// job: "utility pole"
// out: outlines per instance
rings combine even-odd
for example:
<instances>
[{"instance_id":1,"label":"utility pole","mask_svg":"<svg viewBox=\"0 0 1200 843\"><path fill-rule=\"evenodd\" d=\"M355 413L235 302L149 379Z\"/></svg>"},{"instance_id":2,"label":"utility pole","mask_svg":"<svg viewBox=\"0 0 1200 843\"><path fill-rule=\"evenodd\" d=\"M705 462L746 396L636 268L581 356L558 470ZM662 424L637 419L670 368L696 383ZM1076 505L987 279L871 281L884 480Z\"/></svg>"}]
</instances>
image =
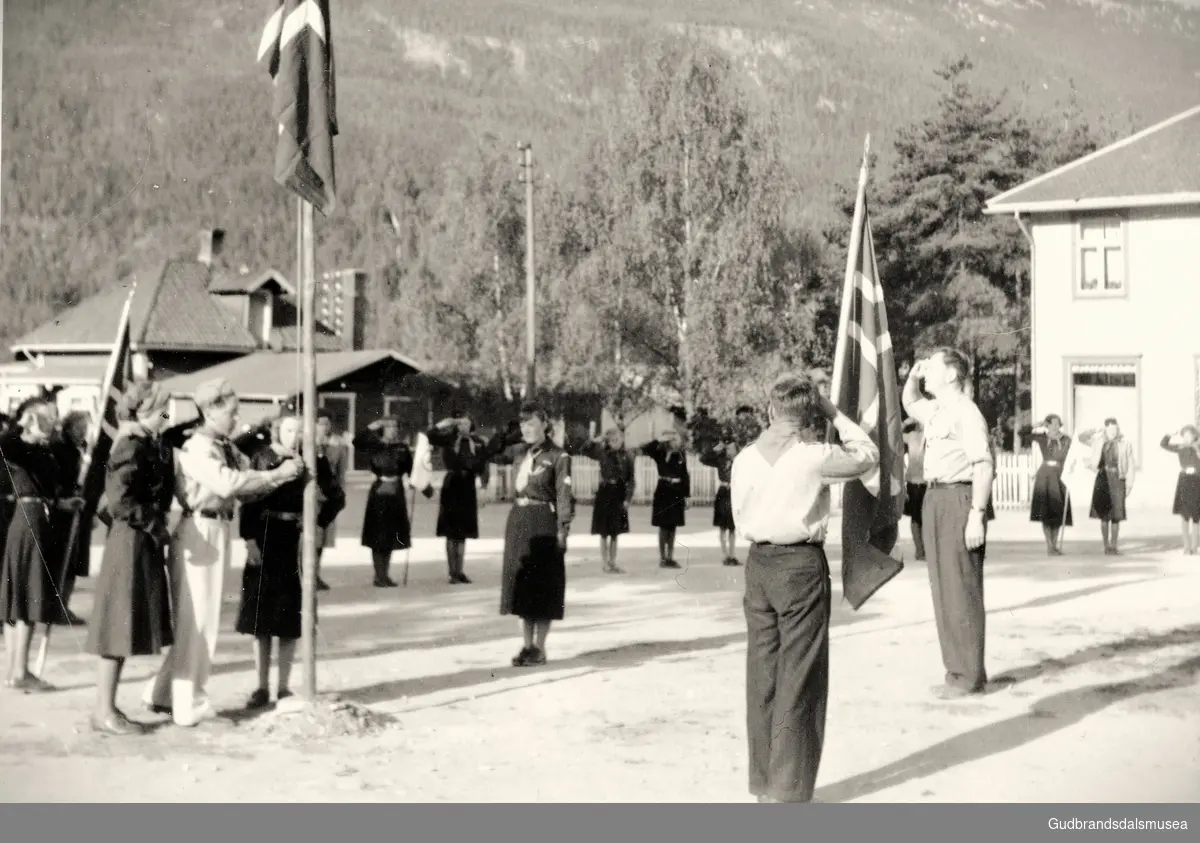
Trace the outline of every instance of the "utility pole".
<instances>
[{"instance_id":1,"label":"utility pole","mask_svg":"<svg viewBox=\"0 0 1200 843\"><path fill-rule=\"evenodd\" d=\"M535 401L536 307L535 289L534 254L533 164L532 159L532 146L528 142L518 143L518 149L522 154L520 180L525 186L525 201L526 207L525 230L526 237L525 254L526 282L526 356L525 401Z\"/></svg>"}]
</instances>

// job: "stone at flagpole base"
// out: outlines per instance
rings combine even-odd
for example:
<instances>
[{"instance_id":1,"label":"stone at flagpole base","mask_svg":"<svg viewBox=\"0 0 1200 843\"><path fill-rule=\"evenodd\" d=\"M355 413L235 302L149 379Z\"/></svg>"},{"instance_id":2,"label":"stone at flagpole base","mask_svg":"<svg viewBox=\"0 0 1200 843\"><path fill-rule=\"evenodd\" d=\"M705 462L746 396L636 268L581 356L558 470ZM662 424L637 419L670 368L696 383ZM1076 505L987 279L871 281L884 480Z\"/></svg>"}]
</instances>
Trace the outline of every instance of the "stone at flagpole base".
<instances>
[{"instance_id":1,"label":"stone at flagpole base","mask_svg":"<svg viewBox=\"0 0 1200 843\"><path fill-rule=\"evenodd\" d=\"M311 701L296 694L278 702L274 709L247 723L247 731L253 731L262 736L288 742L300 739L307 740L375 735L399 725L397 718L345 700L336 694L324 694Z\"/></svg>"}]
</instances>

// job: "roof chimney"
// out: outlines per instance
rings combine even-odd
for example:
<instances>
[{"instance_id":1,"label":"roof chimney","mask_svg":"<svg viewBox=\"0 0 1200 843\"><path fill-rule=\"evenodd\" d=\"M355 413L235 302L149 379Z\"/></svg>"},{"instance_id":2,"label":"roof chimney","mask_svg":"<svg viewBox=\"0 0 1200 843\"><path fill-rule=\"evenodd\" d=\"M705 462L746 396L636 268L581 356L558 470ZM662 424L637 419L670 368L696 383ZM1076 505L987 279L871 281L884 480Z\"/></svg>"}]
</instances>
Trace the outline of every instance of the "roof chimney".
<instances>
[{"instance_id":1,"label":"roof chimney","mask_svg":"<svg viewBox=\"0 0 1200 843\"><path fill-rule=\"evenodd\" d=\"M211 267L216 259L220 256L226 231L220 228L204 229L200 234L200 245L197 258L199 262Z\"/></svg>"}]
</instances>

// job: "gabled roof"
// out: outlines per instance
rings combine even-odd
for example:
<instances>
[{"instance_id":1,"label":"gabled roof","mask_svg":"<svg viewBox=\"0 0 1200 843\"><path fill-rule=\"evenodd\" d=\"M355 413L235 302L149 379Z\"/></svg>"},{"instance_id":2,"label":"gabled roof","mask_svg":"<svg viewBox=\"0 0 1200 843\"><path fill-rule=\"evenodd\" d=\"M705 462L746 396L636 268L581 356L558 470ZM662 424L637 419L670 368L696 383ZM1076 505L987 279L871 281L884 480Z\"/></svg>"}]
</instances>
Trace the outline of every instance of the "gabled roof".
<instances>
[{"instance_id":1,"label":"gabled roof","mask_svg":"<svg viewBox=\"0 0 1200 843\"><path fill-rule=\"evenodd\" d=\"M260 351L192 373L167 379L162 384L173 397L190 397L201 383L216 378L226 379L239 396L253 400L283 400L299 393L299 375L295 354ZM418 374L425 370L424 365L390 349L389 350L347 351L316 354L316 379L318 389L329 384L335 384L349 375L383 363L394 364L409 374Z\"/></svg>"},{"instance_id":2,"label":"gabled roof","mask_svg":"<svg viewBox=\"0 0 1200 843\"><path fill-rule=\"evenodd\" d=\"M232 276L222 272L216 273L208 286L208 292L215 294L239 294L248 295L268 286L274 286L276 291L290 295L295 295L296 291L291 285L283 274L274 269L270 269L258 276L243 275L239 276Z\"/></svg>"},{"instance_id":3,"label":"gabled roof","mask_svg":"<svg viewBox=\"0 0 1200 843\"><path fill-rule=\"evenodd\" d=\"M1200 105L1148 128L996 196L987 203L986 214L1056 212L1078 210L1114 210L1138 207L1159 207L1200 204Z\"/></svg>"},{"instance_id":4,"label":"gabled roof","mask_svg":"<svg viewBox=\"0 0 1200 843\"><path fill-rule=\"evenodd\" d=\"M195 260L168 260L159 276L137 282L130 313L131 344L135 350L196 350L243 353L259 348L251 334L237 319L223 310L208 293L209 271L206 265ZM85 299L13 343L12 348L16 353L107 351L115 340L121 312L130 290L130 283L117 283Z\"/></svg>"}]
</instances>

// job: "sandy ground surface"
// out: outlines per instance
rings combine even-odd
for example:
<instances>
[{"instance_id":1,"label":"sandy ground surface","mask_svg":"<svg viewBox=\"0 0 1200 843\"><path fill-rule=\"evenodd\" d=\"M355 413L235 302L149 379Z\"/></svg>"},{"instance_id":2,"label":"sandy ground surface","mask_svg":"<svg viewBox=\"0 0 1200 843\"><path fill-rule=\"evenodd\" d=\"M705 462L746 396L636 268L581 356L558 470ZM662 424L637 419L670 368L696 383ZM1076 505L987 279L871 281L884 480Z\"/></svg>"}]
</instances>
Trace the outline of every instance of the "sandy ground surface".
<instances>
[{"instance_id":1,"label":"sandy ground surface","mask_svg":"<svg viewBox=\"0 0 1200 843\"><path fill-rule=\"evenodd\" d=\"M93 661L82 652L84 629L56 630L46 677L60 689L44 696L0 692L0 796L4 801L245 802L439 801L462 802L747 802L741 570L721 567L708 509L696 509L679 545L683 572L658 570L646 511L634 512L635 535L624 539L626 576L602 575L592 538L580 535L569 553L568 617L551 634L547 667L518 670L507 665L519 645L515 621L497 616L499 541L474 542L467 564L473 586L448 586L429 504L419 512L408 587L382 591L369 587L369 566L349 524L324 568L334 590L320 596L319 686L368 712L376 727L350 735L325 734L277 711L250 718L238 711L254 683L250 642L231 631L241 571L228 580L227 624L209 692L228 717L191 731L139 711L140 688L158 659L131 660L120 696L130 715L160 725L146 736L113 739L93 735L85 724L93 693ZM1200 557L1182 557L1169 516L1134 517L1122 557L1103 557L1092 522L1071 531L1065 557L1046 559L1039 532L1023 513L1001 513L990 534L988 572L988 665L997 689L973 701L940 702L929 693L942 674L924 564L914 562L856 614L835 595L828 736L817 796L825 802L1200 801ZM484 535L499 535L506 507L484 508ZM90 580L82 580L71 607L86 619L91 607ZM840 548L829 550L838 583ZM591 513L580 508L581 533Z\"/></svg>"}]
</instances>

